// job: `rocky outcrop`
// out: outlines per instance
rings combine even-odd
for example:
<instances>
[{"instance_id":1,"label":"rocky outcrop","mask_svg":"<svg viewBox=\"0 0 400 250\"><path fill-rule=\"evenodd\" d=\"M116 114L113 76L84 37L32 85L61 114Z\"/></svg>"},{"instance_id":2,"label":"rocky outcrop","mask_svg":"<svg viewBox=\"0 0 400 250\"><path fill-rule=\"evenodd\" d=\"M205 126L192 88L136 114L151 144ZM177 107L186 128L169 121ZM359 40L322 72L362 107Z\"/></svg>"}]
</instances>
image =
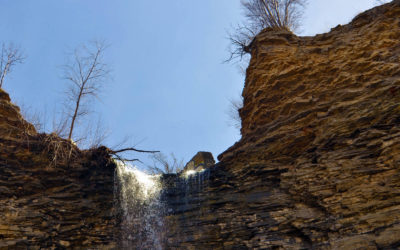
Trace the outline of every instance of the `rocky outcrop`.
<instances>
[{"instance_id":1,"label":"rocky outcrop","mask_svg":"<svg viewBox=\"0 0 400 250\"><path fill-rule=\"evenodd\" d=\"M68 141L61 139L54 135L37 134L33 126L25 121L19 113L19 109L11 103L8 95L0 88L0 249L25 249L54 248L59 249L79 247L86 248L110 248L115 246L113 239L114 229L113 204L113 180L114 168L106 148L89 151L81 151ZM54 156L62 157L60 148L72 150L75 157L69 162L62 161Z\"/></svg>"},{"instance_id":2,"label":"rocky outcrop","mask_svg":"<svg viewBox=\"0 0 400 250\"><path fill-rule=\"evenodd\" d=\"M251 59L243 92L244 106L240 111L242 122L242 139L218 157L221 162L208 170L206 176L200 175L189 180L189 188L183 189L179 183L168 192L169 206L174 209L167 218L169 223L168 238L171 247L195 249L394 249L400 246L400 0L373 9L359 15L348 25L335 27L331 32L311 37L299 37L286 31L264 31L256 37L251 46Z\"/></svg>"},{"instance_id":3,"label":"rocky outcrop","mask_svg":"<svg viewBox=\"0 0 400 250\"><path fill-rule=\"evenodd\" d=\"M192 170L199 171L200 171L209 167L215 164L215 161L213 155L209 152L205 152L199 151L185 166L184 171Z\"/></svg>"},{"instance_id":4,"label":"rocky outcrop","mask_svg":"<svg viewBox=\"0 0 400 250\"><path fill-rule=\"evenodd\" d=\"M23 119L24 118L20 115L20 111L18 107L12 104L9 95L0 88L0 139L3 141L8 140L15 141L19 140L25 136L29 136L36 135L37 133L34 127ZM5 147L4 142L2 147Z\"/></svg>"}]
</instances>

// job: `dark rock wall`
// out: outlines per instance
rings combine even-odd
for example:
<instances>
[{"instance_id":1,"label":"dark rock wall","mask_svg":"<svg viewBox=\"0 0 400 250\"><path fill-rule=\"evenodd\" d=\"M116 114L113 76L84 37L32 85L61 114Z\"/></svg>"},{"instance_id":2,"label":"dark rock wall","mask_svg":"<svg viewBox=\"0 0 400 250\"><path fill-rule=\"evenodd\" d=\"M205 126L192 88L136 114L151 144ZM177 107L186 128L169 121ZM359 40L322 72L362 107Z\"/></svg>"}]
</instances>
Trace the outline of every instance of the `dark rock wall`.
<instances>
[{"instance_id":1,"label":"dark rock wall","mask_svg":"<svg viewBox=\"0 0 400 250\"><path fill-rule=\"evenodd\" d=\"M113 178L114 170L113 165L109 162L104 149L88 152L80 152L79 161L73 161L68 165L62 164L52 165L48 154L42 152L43 140L49 137L45 135L38 135L32 126L23 120L17 107L11 104L8 95L0 89L0 245L0 249L29 249L50 248L54 247L58 249L78 247L85 248L110 248L114 246L113 238L114 230L113 203Z\"/></svg>"},{"instance_id":2,"label":"dark rock wall","mask_svg":"<svg viewBox=\"0 0 400 250\"><path fill-rule=\"evenodd\" d=\"M280 247L284 249L297 248L308 248L312 246L311 240L302 231L291 224L296 216L311 221L313 216L323 216L319 210L310 206L297 204L293 197L285 190L280 187L280 176L287 170L259 165L249 165L241 169L231 170L219 164L202 173L193 176L188 179L176 177L175 183L165 190L164 197L169 212L166 218L168 248L177 249L252 249ZM297 215L293 210L298 208Z\"/></svg>"}]
</instances>

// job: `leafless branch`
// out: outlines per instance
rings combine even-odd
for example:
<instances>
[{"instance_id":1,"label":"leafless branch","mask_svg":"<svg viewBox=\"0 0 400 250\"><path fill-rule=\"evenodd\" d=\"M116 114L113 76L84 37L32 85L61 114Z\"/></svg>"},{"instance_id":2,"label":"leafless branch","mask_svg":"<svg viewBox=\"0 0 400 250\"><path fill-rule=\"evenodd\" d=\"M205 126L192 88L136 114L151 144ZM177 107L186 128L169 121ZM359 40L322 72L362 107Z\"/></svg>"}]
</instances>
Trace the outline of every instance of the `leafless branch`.
<instances>
[{"instance_id":1,"label":"leafless branch","mask_svg":"<svg viewBox=\"0 0 400 250\"><path fill-rule=\"evenodd\" d=\"M121 157L120 155L116 154L110 154L117 158L117 160L118 160L124 163L127 162L139 162L143 163L138 159L126 159Z\"/></svg>"},{"instance_id":2,"label":"leafless branch","mask_svg":"<svg viewBox=\"0 0 400 250\"><path fill-rule=\"evenodd\" d=\"M242 25L238 25L231 33L228 33L228 38L230 41L230 46L229 50L230 56L225 62L229 62L237 59L241 59L246 53L250 53L250 49L249 46L257 34L262 30L266 28L269 28L281 30L294 30L298 28L304 8L308 0L243 0L241 1L246 20Z\"/></svg>"},{"instance_id":3,"label":"leafless branch","mask_svg":"<svg viewBox=\"0 0 400 250\"><path fill-rule=\"evenodd\" d=\"M179 160L178 160L172 152L170 155L170 159L165 155L162 153L158 153L151 155L151 157L150 157L153 161L153 166L147 165L147 167L151 172L155 174L158 174L163 173L161 174L175 173L181 171L184 167L184 163L183 159Z\"/></svg>"},{"instance_id":4,"label":"leafless branch","mask_svg":"<svg viewBox=\"0 0 400 250\"><path fill-rule=\"evenodd\" d=\"M243 106L243 98L241 95L240 98L234 99L230 99L230 105L228 110L227 113L228 116L230 121L230 125L238 129L240 129L241 125L241 119L239 111Z\"/></svg>"},{"instance_id":5,"label":"leafless branch","mask_svg":"<svg viewBox=\"0 0 400 250\"><path fill-rule=\"evenodd\" d=\"M21 51L18 47L11 43L7 45L3 42L1 46L0 63L0 88L2 88L6 75L8 75L12 70L15 65L24 62L25 58Z\"/></svg>"},{"instance_id":6,"label":"leafless branch","mask_svg":"<svg viewBox=\"0 0 400 250\"><path fill-rule=\"evenodd\" d=\"M137 149L132 147L128 147L130 148L126 148L117 150L110 150L111 155L112 154L116 154L128 151L133 151L143 153L157 153L161 151L155 151L139 150Z\"/></svg>"},{"instance_id":7,"label":"leafless branch","mask_svg":"<svg viewBox=\"0 0 400 250\"><path fill-rule=\"evenodd\" d=\"M246 54L250 52L249 48L248 47L251 42L255 36L259 31L258 29L252 29L248 27L240 25L238 25L234 30L233 32L229 33L228 34L228 38L230 42L229 53L230 53L230 57L226 60L223 62L229 62L234 60L239 59L241 60Z\"/></svg>"},{"instance_id":8,"label":"leafless branch","mask_svg":"<svg viewBox=\"0 0 400 250\"><path fill-rule=\"evenodd\" d=\"M77 120L90 113L90 112L86 104L90 99L90 97L98 98L98 94L103 89L105 82L109 79L110 71L108 65L103 62L103 55L106 48L104 42L96 42L78 47L72 54L72 61L64 66L64 79L70 83L67 91L68 105L68 109L72 111L69 114L69 127L68 140L72 139L75 126Z\"/></svg>"}]
</instances>

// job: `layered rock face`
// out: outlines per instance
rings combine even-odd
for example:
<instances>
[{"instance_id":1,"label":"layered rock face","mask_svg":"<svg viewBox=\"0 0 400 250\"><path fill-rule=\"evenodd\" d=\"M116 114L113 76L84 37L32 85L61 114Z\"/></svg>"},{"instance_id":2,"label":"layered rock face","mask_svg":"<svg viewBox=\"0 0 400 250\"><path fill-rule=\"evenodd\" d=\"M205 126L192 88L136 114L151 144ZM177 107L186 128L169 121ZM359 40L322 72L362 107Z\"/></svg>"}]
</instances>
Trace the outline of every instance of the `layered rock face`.
<instances>
[{"instance_id":1,"label":"layered rock face","mask_svg":"<svg viewBox=\"0 0 400 250\"><path fill-rule=\"evenodd\" d=\"M298 37L288 32L265 31L258 35L251 46L251 59L243 92L244 106L240 112L242 120L242 139L219 157L220 163L210 169L206 177L200 175L190 180L186 189L177 185L168 192L170 205L173 210L166 219L170 223L168 238L170 247L196 249L394 249L400 246L400 1L397 0L358 15L349 25L335 27L331 32L313 37Z\"/></svg>"},{"instance_id":2,"label":"layered rock face","mask_svg":"<svg viewBox=\"0 0 400 250\"><path fill-rule=\"evenodd\" d=\"M54 158L57 146L68 145L75 147L68 142L52 135L38 135L33 126L22 119L17 107L11 103L8 95L0 88L0 249L25 249L54 248L58 249L78 247L89 248L113 247L114 224L113 209L113 179L114 169L105 148L83 152L74 147L74 152L77 156L68 165Z\"/></svg>"},{"instance_id":3,"label":"layered rock face","mask_svg":"<svg viewBox=\"0 0 400 250\"><path fill-rule=\"evenodd\" d=\"M298 37L289 32L265 31L258 35L251 46L252 58L248 69L243 93L244 107L240 112L242 120L242 139L220 156L218 165L210 166L212 157L194 157L188 169L206 168L200 173L188 175L163 175L162 180L164 187L161 196L165 217L161 224L164 228L161 245L167 249L396 249L400 246L400 1L396 1L373 9L357 16L350 24L334 28L331 32L313 37ZM0 90L0 248L112 248L118 248L114 237L118 230L113 213L113 168L105 148L86 152L76 149L74 161L54 167L54 142L69 143L48 135L40 135L18 114L18 108L11 104L8 95Z\"/></svg>"}]
</instances>

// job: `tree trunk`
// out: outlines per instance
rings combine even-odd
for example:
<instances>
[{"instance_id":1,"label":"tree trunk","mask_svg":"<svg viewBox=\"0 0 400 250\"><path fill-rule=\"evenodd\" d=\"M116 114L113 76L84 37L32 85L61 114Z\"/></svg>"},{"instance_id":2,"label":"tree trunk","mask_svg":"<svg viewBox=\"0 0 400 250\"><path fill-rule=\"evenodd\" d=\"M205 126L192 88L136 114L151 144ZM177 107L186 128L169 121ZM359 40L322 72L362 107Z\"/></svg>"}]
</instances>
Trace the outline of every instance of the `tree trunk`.
<instances>
[{"instance_id":1,"label":"tree trunk","mask_svg":"<svg viewBox=\"0 0 400 250\"><path fill-rule=\"evenodd\" d=\"M70 126L70 130L69 134L68 139L71 140L74 126L75 121L77 117L78 111L83 90L83 86L82 84L80 91L77 101L76 106L73 117L72 118L71 124Z\"/></svg>"}]
</instances>

